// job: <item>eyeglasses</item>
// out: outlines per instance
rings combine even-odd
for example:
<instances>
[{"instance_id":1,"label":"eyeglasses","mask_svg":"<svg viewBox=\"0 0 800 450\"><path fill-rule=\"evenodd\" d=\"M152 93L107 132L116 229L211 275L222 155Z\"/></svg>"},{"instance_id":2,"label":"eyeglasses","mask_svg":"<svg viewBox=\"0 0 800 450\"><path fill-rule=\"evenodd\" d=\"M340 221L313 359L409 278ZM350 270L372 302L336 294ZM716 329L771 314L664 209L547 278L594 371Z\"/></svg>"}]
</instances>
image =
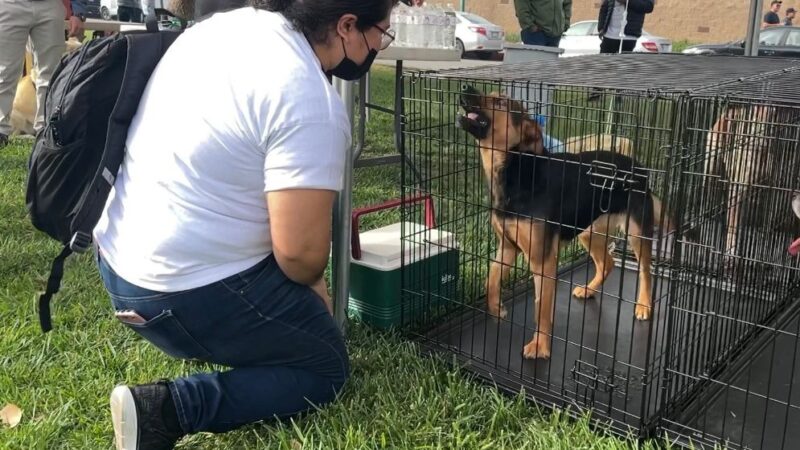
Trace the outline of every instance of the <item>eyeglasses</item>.
<instances>
[{"instance_id":1,"label":"eyeglasses","mask_svg":"<svg viewBox=\"0 0 800 450\"><path fill-rule=\"evenodd\" d=\"M376 28L382 32L381 50L388 48L395 39L396 35L395 31L390 29L386 30L377 25L372 25Z\"/></svg>"}]
</instances>

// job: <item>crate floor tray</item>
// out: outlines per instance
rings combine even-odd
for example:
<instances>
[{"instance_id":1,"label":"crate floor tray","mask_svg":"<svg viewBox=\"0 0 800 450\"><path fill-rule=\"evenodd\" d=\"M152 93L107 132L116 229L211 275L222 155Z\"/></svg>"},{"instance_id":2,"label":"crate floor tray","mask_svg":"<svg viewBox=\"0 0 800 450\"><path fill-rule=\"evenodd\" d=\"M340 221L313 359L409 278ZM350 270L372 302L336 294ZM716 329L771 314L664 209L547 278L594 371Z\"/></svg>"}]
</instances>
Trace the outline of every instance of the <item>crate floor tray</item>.
<instances>
[{"instance_id":1,"label":"crate floor tray","mask_svg":"<svg viewBox=\"0 0 800 450\"><path fill-rule=\"evenodd\" d=\"M756 341L762 344L757 352L744 352L740 357L738 366L729 376L713 379L704 393L697 400L698 408L682 412L690 416L680 420L667 420L669 433L676 439L687 443L691 439L697 448L713 448L713 442L728 442L730 448L762 449L767 450L777 448L795 449L800 448L800 345L797 338L800 327L800 318L796 316L776 332L766 329ZM730 445L731 441L740 445Z\"/></svg>"},{"instance_id":2,"label":"crate floor tray","mask_svg":"<svg viewBox=\"0 0 800 450\"><path fill-rule=\"evenodd\" d=\"M574 285L583 284L594 274L593 265L582 264L560 273L556 297L554 326L551 356L549 360L527 360L522 357L522 348L531 338L535 329L533 292L529 284L505 288L508 316L501 321L487 314L482 298L477 306L424 333L420 339L425 350L455 354L461 364L509 392L515 393L523 389L536 400L562 407L573 406L575 411L592 409L595 418L612 419L611 428L622 433L650 426L649 419L656 417L662 388L660 378L665 362L656 350L664 346L667 336L666 323L668 311L666 299L670 287L667 281L654 275L653 279L657 286L652 320L648 321L634 320L634 302L638 286L638 271L617 266L605 282L603 292L588 300L574 299L571 294ZM725 298L730 299L731 312L763 300L742 297L733 292L725 292ZM719 288L692 285L684 295L691 298L715 295L721 297ZM688 338L672 335L673 344L678 349L685 348ZM693 349L691 357L701 359L705 350ZM687 350L676 350L674 358L681 358L676 354ZM692 342L703 337L692 336Z\"/></svg>"},{"instance_id":3,"label":"crate floor tray","mask_svg":"<svg viewBox=\"0 0 800 450\"><path fill-rule=\"evenodd\" d=\"M655 301L652 322L637 321L634 317L634 305L626 299L636 299L637 271L616 267L605 283L603 293L587 300L572 298L571 289L593 275L593 266L582 264L558 276L553 337L550 360L527 360L522 357L522 348L531 338L535 329L533 292L529 284L503 290L512 291L505 303L509 315L502 320L489 316L483 304L428 332L423 339L424 345L432 350L456 351L458 356L479 374L489 378L507 390L517 393L521 387L538 399L561 406L574 405L580 408L594 407L596 413L607 416L629 426L638 427L642 413L646 355L648 344L653 347L656 341L647 342L651 326L660 340L663 335L666 312L661 301Z\"/></svg>"}]
</instances>

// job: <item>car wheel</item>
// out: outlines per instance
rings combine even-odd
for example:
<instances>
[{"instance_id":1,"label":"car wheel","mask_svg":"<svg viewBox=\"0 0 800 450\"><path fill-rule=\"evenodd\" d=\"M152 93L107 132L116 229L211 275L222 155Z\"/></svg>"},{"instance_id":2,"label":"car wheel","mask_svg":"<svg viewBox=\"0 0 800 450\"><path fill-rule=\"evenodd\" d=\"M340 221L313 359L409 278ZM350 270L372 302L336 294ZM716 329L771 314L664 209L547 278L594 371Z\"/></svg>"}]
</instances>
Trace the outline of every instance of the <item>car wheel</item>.
<instances>
[{"instance_id":1,"label":"car wheel","mask_svg":"<svg viewBox=\"0 0 800 450\"><path fill-rule=\"evenodd\" d=\"M463 58L465 54L465 50L463 42L459 39L456 39L456 48L459 52L460 56Z\"/></svg>"},{"instance_id":2,"label":"car wheel","mask_svg":"<svg viewBox=\"0 0 800 450\"><path fill-rule=\"evenodd\" d=\"M102 19L105 20L109 20L111 19L111 15L110 12L107 7L103 6L101 9L100 14Z\"/></svg>"}]
</instances>

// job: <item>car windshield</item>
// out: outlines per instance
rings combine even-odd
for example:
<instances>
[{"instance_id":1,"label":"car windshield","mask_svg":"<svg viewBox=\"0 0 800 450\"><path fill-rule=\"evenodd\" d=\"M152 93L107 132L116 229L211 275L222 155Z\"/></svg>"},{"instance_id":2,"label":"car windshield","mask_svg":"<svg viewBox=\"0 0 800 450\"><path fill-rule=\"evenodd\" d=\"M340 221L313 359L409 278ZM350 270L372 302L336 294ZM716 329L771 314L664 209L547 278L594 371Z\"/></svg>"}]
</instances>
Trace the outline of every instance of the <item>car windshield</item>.
<instances>
[{"instance_id":1,"label":"car windshield","mask_svg":"<svg viewBox=\"0 0 800 450\"><path fill-rule=\"evenodd\" d=\"M563 36L583 36L588 35L595 31L596 31L597 21L590 21L588 22L583 22L577 23L569 27Z\"/></svg>"},{"instance_id":2,"label":"car windshield","mask_svg":"<svg viewBox=\"0 0 800 450\"><path fill-rule=\"evenodd\" d=\"M759 44L765 46L777 46L783 36L784 30L782 29L771 29L762 31L759 36Z\"/></svg>"},{"instance_id":3,"label":"car windshield","mask_svg":"<svg viewBox=\"0 0 800 450\"><path fill-rule=\"evenodd\" d=\"M482 17L473 14L467 13L461 13L460 16L469 22L474 24L478 24L491 25L492 23Z\"/></svg>"}]
</instances>

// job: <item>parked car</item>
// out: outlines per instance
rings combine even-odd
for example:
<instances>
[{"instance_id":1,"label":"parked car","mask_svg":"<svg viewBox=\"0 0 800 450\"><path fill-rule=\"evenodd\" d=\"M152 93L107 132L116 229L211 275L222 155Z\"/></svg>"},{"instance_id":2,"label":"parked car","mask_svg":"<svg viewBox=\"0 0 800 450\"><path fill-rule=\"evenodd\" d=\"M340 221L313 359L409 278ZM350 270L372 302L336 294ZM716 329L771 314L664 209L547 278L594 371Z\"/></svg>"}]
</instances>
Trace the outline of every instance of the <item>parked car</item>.
<instances>
[{"instance_id":1,"label":"parked car","mask_svg":"<svg viewBox=\"0 0 800 450\"><path fill-rule=\"evenodd\" d=\"M574 23L570 27L564 34L558 46L564 49L562 56L566 57L590 54L598 54L600 51L600 42L599 33L597 29L597 20L588 20ZM634 52L667 53L672 52L672 42L670 39L653 35L643 30L641 35L637 40Z\"/></svg>"},{"instance_id":2,"label":"parked car","mask_svg":"<svg viewBox=\"0 0 800 450\"><path fill-rule=\"evenodd\" d=\"M505 37L505 33L502 27L493 23L482 17L475 14L464 12L454 12L457 22L455 32L457 48L461 51L462 56L468 52L473 52L479 57L488 59L492 54L502 50Z\"/></svg>"},{"instance_id":3,"label":"parked car","mask_svg":"<svg viewBox=\"0 0 800 450\"><path fill-rule=\"evenodd\" d=\"M102 19L107 20L117 19L117 0L101 0L100 15Z\"/></svg>"},{"instance_id":4,"label":"parked car","mask_svg":"<svg viewBox=\"0 0 800 450\"><path fill-rule=\"evenodd\" d=\"M773 27L760 31L758 55L763 56L786 57L800 57L800 27L788 26L781 26L779 27ZM692 46L685 49L682 53L689 54L743 55L744 51L745 43L744 39L721 44L705 44Z\"/></svg>"}]
</instances>

